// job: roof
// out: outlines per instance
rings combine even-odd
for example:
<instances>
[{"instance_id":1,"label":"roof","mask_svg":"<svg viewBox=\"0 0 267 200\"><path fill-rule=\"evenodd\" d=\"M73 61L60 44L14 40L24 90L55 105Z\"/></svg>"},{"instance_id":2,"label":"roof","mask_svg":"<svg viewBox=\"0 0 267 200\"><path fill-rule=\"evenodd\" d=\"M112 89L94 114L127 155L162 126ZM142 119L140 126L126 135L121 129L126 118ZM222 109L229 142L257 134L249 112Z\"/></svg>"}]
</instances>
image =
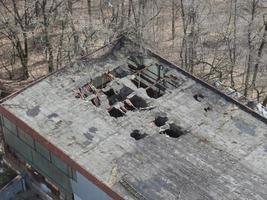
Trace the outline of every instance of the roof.
<instances>
[{"instance_id":1,"label":"roof","mask_svg":"<svg viewBox=\"0 0 267 200\"><path fill-rule=\"evenodd\" d=\"M139 54L140 48L124 38L116 45L112 51L99 59L82 60L42 80L4 102L2 106L31 127L101 181L110 187L125 199L134 199L134 196L140 199L181 199L185 200L206 199L267 199L267 131L266 121L256 113L190 75L163 59L149 51Z\"/></svg>"}]
</instances>

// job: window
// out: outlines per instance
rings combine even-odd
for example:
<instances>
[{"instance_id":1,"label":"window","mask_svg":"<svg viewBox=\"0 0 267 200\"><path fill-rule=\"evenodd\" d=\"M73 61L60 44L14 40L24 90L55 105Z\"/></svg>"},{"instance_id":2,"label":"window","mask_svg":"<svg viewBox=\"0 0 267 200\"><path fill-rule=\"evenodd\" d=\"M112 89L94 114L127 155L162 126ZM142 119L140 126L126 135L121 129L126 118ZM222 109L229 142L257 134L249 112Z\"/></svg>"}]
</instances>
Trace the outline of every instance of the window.
<instances>
[{"instance_id":1,"label":"window","mask_svg":"<svg viewBox=\"0 0 267 200\"><path fill-rule=\"evenodd\" d=\"M48 160L51 161L49 149L48 151L43 145L36 141L35 142L35 147L37 152L39 153Z\"/></svg>"},{"instance_id":2,"label":"window","mask_svg":"<svg viewBox=\"0 0 267 200\"><path fill-rule=\"evenodd\" d=\"M3 123L4 127L5 127L15 135L17 135L17 129L15 125L7 119L8 118L3 117Z\"/></svg>"},{"instance_id":3,"label":"window","mask_svg":"<svg viewBox=\"0 0 267 200\"><path fill-rule=\"evenodd\" d=\"M68 167L69 169L69 174L68 174L70 178L71 178L75 181L77 182L77 175L75 170L70 167Z\"/></svg>"},{"instance_id":4,"label":"window","mask_svg":"<svg viewBox=\"0 0 267 200\"><path fill-rule=\"evenodd\" d=\"M3 126L3 123L2 118L3 118L1 114L0 117L0 126Z\"/></svg>"},{"instance_id":5,"label":"window","mask_svg":"<svg viewBox=\"0 0 267 200\"><path fill-rule=\"evenodd\" d=\"M53 164L54 165L63 172L67 175L69 174L68 171L69 173L68 165L59 158L56 156L52 154L51 155L51 161Z\"/></svg>"},{"instance_id":6,"label":"window","mask_svg":"<svg viewBox=\"0 0 267 200\"><path fill-rule=\"evenodd\" d=\"M32 148L34 148L34 141L32 137L20 129L18 129L18 136L21 140Z\"/></svg>"}]
</instances>

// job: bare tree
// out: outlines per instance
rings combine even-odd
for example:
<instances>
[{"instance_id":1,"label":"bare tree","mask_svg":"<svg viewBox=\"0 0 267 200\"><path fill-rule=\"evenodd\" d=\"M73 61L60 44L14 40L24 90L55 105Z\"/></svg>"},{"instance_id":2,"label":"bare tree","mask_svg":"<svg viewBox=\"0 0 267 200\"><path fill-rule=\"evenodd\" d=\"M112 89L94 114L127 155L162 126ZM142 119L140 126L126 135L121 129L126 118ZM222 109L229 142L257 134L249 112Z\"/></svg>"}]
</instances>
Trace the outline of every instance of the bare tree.
<instances>
[{"instance_id":1,"label":"bare tree","mask_svg":"<svg viewBox=\"0 0 267 200\"><path fill-rule=\"evenodd\" d=\"M0 5L2 5L1 14L2 15L1 19L1 23L5 25L5 28L1 30L1 33L5 35L10 41L15 49L16 49L17 55L19 57L21 65L23 70L22 79L26 79L29 77L28 66L28 55L29 51L28 46L28 30L30 25L31 19L30 7L31 5L25 0L23 2L23 7L19 6L18 5L16 0L12 0L11 2L7 2L3 0L0 0Z\"/></svg>"}]
</instances>

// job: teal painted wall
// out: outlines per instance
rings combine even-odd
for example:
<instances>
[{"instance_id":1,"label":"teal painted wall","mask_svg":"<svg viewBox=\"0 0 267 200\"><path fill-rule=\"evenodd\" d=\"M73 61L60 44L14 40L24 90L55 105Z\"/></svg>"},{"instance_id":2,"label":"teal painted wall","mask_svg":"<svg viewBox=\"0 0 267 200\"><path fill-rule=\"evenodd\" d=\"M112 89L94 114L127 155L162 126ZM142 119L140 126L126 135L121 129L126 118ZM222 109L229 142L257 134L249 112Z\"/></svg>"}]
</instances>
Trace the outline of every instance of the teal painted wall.
<instances>
[{"instance_id":1,"label":"teal painted wall","mask_svg":"<svg viewBox=\"0 0 267 200\"><path fill-rule=\"evenodd\" d=\"M49 180L59 187L60 191L64 193L69 199L73 193L74 200L112 200L108 195L86 178L82 175L69 167L66 163L61 160L51 152L38 142L34 140L31 136L26 133L18 128L7 119L0 115L0 124L3 128L4 138L5 142L13 149L18 157L23 161L25 161L29 164L41 174Z\"/></svg>"},{"instance_id":2,"label":"teal painted wall","mask_svg":"<svg viewBox=\"0 0 267 200\"><path fill-rule=\"evenodd\" d=\"M20 130L7 119L3 117L3 129L4 139L6 143L14 150L16 154L21 160L25 161L45 177L46 177L66 193L73 193L71 186L71 179L75 179L73 170L57 157L50 152L42 145L36 141L24 132Z\"/></svg>"}]
</instances>

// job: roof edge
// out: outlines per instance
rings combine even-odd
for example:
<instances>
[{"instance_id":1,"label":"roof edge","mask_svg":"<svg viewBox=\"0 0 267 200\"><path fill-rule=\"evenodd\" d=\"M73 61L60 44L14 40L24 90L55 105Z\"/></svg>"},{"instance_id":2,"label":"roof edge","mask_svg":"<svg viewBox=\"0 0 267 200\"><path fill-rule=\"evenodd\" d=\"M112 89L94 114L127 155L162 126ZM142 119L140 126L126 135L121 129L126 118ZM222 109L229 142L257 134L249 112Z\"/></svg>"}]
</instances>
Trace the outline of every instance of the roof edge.
<instances>
[{"instance_id":1,"label":"roof edge","mask_svg":"<svg viewBox=\"0 0 267 200\"><path fill-rule=\"evenodd\" d=\"M244 104L238 101L232 97L228 95L222 91L208 83L204 81L192 74L186 71L172 62L160 55L146 46L144 49L148 50L150 54L151 54L159 59L163 62L167 64L174 69L178 70L179 72L188 77L194 80L198 83L214 92L219 95L226 100L236 105L242 110L250 114L254 117L266 124L267 124L267 118L266 118L255 111ZM139 45L128 37L124 36L119 41L126 40L135 44L135 45Z\"/></svg>"},{"instance_id":2,"label":"roof edge","mask_svg":"<svg viewBox=\"0 0 267 200\"><path fill-rule=\"evenodd\" d=\"M67 68L71 65L78 61L80 61L83 59L88 59L90 55L91 56L100 51L108 47L117 43L123 36L119 35L121 36L116 37L114 40L95 50L86 55L74 59L61 68L44 76L40 77L33 81L28 85L17 91L7 96L0 100L0 105L9 99L14 97L21 93L27 89L31 87L45 79L61 71L62 71Z\"/></svg>"},{"instance_id":3,"label":"roof edge","mask_svg":"<svg viewBox=\"0 0 267 200\"><path fill-rule=\"evenodd\" d=\"M23 121L17 117L1 105L0 106L0 113L9 120L13 123L20 128L34 139L44 146L50 151L57 156L75 170L82 174L84 176L96 186L110 197L115 200L125 200L118 193L114 191L107 185L101 181L92 174L87 170L72 159L64 152L46 139L46 138L36 131Z\"/></svg>"}]
</instances>

